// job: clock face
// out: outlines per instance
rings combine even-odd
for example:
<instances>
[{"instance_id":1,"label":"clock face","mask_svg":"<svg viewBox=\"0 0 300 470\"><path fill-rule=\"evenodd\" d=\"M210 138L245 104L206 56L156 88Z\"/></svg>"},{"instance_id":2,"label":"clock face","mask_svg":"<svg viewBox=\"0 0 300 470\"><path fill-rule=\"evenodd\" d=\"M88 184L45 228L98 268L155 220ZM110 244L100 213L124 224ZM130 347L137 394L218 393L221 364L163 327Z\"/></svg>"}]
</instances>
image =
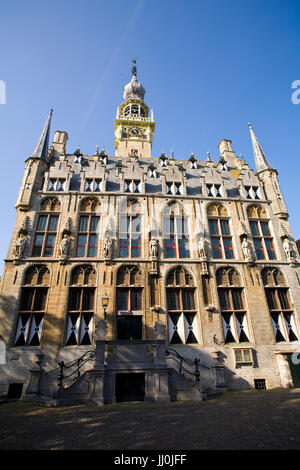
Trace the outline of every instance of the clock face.
<instances>
[{"instance_id":1,"label":"clock face","mask_svg":"<svg viewBox=\"0 0 300 470\"><path fill-rule=\"evenodd\" d=\"M127 129L127 137L132 137L146 139L146 134L145 134L143 129L139 127L130 127L128 128Z\"/></svg>"}]
</instances>

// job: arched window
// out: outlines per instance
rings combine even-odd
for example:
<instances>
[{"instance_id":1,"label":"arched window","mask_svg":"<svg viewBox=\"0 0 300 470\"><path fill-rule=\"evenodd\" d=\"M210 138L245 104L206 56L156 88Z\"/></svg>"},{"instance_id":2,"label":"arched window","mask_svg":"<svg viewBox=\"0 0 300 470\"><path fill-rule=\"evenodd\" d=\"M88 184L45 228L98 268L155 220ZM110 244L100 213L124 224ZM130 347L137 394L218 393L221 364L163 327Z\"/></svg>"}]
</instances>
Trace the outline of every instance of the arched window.
<instances>
[{"instance_id":1,"label":"arched window","mask_svg":"<svg viewBox=\"0 0 300 470\"><path fill-rule=\"evenodd\" d=\"M257 258L259 260L263 260L267 259L271 260L276 259L276 255L273 243L273 239L270 232L269 223L264 207L251 205L247 209L247 213L249 220L250 227L255 249Z\"/></svg>"},{"instance_id":2,"label":"arched window","mask_svg":"<svg viewBox=\"0 0 300 470\"><path fill-rule=\"evenodd\" d=\"M212 249L212 257L216 259L234 259L234 254L230 229L228 213L226 207L220 204L210 204L207 210L209 227Z\"/></svg>"},{"instance_id":3,"label":"arched window","mask_svg":"<svg viewBox=\"0 0 300 470\"><path fill-rule=\"evenodd\" d=\"M81 257L96 257L98 252L98 237L100 220L100 216L95 214L100 211L100 202L96 199L91 199L87 198L82 201L79 222L77 243L76 256Z\"/></svg>"},{"instance_id":4,"label":"arched window","mask_svg":"<svg viewBox=\"0 0 300 470\"><path fill-rule=\"evenodd\" d=\"M142 314L143 316L142 301L143 289L142 274L140 268L134 265L127 265L119 268L117 275L116 304L117 306L117 339L122 340L135 340L142 339Z\"/></svg>"},{"instance_id":5,"label":"arched window","mask_svg":"<svg viewBox=\"0 0 300 470\"><path fill-rule=\"evenodd\" d=\"M249 335L243 290L239 273L234 268L221 268L217 270L216 276L218 289L218 294L222 319L223 330L225 343L234 342L249 342Z\"/></svg>"},{"instance_id":6,"label":"arched window","mask_svg":"<svg viewBox=\"0 0 300 470\"><path fill-rule=\"evenodd\" d=\"M55 198L47 198L42 201L41 205L41 209L38 220L35 233L32 254L32 256L37 257L52 257L54 253L54 250L56 239L60 207L60 202Z\"/></svg>"},{"instance_id":7,"label":"arched window","mask_svg":"<svg viewBox=\"0 0 300 470\"><path fill-rule=\"evenodd\" d=\"M71 281L69 289L68 309L67 320L66 346L77 345L90 345L92 342L95 295L96 273L92 266L88 265L81 265L73 269L71 276Z\"/></svg>"},{"instance_id":8,"label":"arched window","mask_svg":"<svg viewBox=\"0 0 300 470\"><path fill-rule=\"evenodd\" d=\"M280 270L276 268L264 268L262 271L262 277L273 328L275 338L276 342L289 341L297 341L298 339L297 330L295 322L288 288L286 285L284 277Z\"/></svg>"},{"instance_id":9,"label":"arched window","mask_svg":"<svg viewBox=\"0 0 300 470\"><path fill-rule=\"evenodd\" d=\"M123 258L141 258L141 247L142 241L141 237L142 229L142 224L141 205L135 200L128 200L127 205L126 213L120 214L120 235L119 252L119 256Z\"/></svg>"},{"instance_id":10,"label":"arched window","mask_svg":"<svg viewBox=\"0 0 300 470\"><path fill-rule=\"evenodd\" d=\"M17 325L17 329L15 337L14 346L38 346L40 345L43 322L45 312L47 295L50 279L50 273L46 266L42 265L36 265L38 266L33 266L27 270L21 291L21 298L19 310L19 316Z\"/></svg>"},{"instance_id":11,"label":"arched window","mask_svg":"<svg viewBox=\"0 0 300 470\"><path fill-rule=\"evenodd\" d=\"M164 249L164 254L166 258L190 258L188 226L188 219L185 217L180 205L175 202L172 202L163 210L163 227Z\"/></svg>"},{"instance_id":12,"label":"arched window","mask_svg":"<svg viewBox=\"0 0 300 470\"><path fill-rule=\"evenodd\" d=\"M166 286L167 294L168 322L169 326L169 340L170 344L191 344L199 342L199 337L195 301L195 289L193 279L190 273L182 267L176 267L168 273Z\"/></svg>"}]
</instances>

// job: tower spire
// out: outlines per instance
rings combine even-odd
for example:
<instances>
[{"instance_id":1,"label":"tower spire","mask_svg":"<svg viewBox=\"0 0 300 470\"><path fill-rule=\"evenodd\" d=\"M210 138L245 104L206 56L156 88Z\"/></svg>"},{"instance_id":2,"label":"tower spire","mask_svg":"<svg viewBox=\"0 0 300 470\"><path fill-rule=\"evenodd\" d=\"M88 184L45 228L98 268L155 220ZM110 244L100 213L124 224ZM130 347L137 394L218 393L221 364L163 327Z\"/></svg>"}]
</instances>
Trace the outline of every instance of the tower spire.
<instances>
[{"instance_id":1,"label":"tower spire","mask_svg":"<svg viewBox=\"0 0 300 470\"><path fill-rule=\"evenodd\" d=\"M249 127L252 143L256 167L256 173L258 173L264 170L269 169L274 170L274 168L270 166L257 138L256 137L252 128L251 123L248 124Z\"/></svg>"},{"instance_id":2,"label":"tower spire","mask_svg":"<svg viewBox=\"0 0 300 470\"><path fill-rule=\"evenodd\" d=\"M47 157L49 146L49 138L50 130L51 118L53 113L53 109L51 109L44 127L40 137L37 145L34 150L32 157L44 159L46 161L47 161Z\"/></svg>"}]
</instances>

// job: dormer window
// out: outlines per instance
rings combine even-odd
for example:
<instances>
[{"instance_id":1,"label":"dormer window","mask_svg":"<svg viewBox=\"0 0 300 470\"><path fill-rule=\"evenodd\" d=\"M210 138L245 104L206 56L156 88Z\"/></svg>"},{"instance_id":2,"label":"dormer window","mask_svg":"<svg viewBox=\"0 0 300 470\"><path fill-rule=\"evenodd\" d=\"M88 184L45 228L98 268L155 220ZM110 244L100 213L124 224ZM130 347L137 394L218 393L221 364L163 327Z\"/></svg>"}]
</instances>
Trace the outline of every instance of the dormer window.
<instances>
[{"instance_id":1,"label":"dormer window","mask_svg":"<svg viewBox=\"0 0 300 470\"><path fill-rule=\"evenodd\" d=\"M190 168L193 169L197 169L197 161L190 161Z\"/></svg>"},{"instance_id":2,"label":"dormer window","mask_svg":"<svg viewBox=\"0 0 300 470\"><path fill-rule=\"evenodd\" d=\"M103 189L101 187L102 185L102 180L100 179L86 179L85 186L85 191L90 192L99 192Z\"/></svg>"},{"instance_id":3,"label":"dormer window","mask_svg":"<svg viewBox=\"0 0 300 470\"><path fill-rule=\"evenodd\" d=\"M260 199L259 194L259 188L255 186L245 186L246 198L249 199Z\"/></svg>"},{"instance_id":4,"label":"dormer window","mask_svg":"<svg viewBox=\"0 0 300 470\"><path fill-rule=\"evenodd\" d=\"M140 193L141 191L141 182L138 180L125 180L124 185L124 190L125 192L136 193Z\"/></svg>"},{"instance_id":5,"label":"dormer window","mask_svg":"<svg viewBox=\"0 0 300 470\"><path fill-rule=\"evenodd\" d=\"M49 182L48 191L65 191L65 186L66 180L64 179L56 178L54 179L50 178Z\"/></svg>"},{"instance_id":6,"label":"dormer window","mask_svg":"<svg viewBox=\"0 0 300 470\"><path fill-rule=\"evenodd\" d=\"M183 193L183 187L181 183L175 183L167 182L166 185L166 190L167 194L178 195L182 195Z\"/></svg>"},{"instance_id":7,"label":"dormer window","mask_svg":"<svg viewBox=\"0 0 300 470\"><path fill-rule=\"evenodd\" d=\"M225 161L220 161L220 167L221 171L226 171L228 170L227 165Z\"/></svg>"},{"instance_id":8,"label":"dormer window","mask_svg":"<svg viewBox=\"0 0 300 470\"><path fill-rule=\"evenodd\" d=\"M149 166L148 175L151 178L156 178L157 176L156 169L154 167L150 168Z\"/></svg>"},{"instance_id":9,"label":"dormer window","mask_svg":"<svg viewBox=\"0 0 300 470\"><path fill-rule=\"evenodd\" d=\"M207 196L210 197L222 197L221 190L221 185L208 184L206 185L207 191Z\"/></svg>"}]
</instances>

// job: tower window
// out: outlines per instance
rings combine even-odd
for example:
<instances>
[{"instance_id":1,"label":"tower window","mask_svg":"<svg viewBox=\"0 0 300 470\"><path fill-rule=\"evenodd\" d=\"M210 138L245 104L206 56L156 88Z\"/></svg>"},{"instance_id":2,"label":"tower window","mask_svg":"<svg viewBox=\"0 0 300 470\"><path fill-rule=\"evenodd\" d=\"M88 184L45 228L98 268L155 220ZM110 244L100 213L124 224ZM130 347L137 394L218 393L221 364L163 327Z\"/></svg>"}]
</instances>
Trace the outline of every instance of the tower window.
<instances>
[{"instance_id":1,"label":"tower window","mask_svg":"<svg viewBox=\"0 0 300 470\"><path fill-rule=\"evenodd\" d=\"M129 104L131 105L127 105L124 109L123 114L124 117L131 116L139 116L144 117L146 116L146 112L144 108L140 105L134 104Z\"/></svg>"}]
</instances>

